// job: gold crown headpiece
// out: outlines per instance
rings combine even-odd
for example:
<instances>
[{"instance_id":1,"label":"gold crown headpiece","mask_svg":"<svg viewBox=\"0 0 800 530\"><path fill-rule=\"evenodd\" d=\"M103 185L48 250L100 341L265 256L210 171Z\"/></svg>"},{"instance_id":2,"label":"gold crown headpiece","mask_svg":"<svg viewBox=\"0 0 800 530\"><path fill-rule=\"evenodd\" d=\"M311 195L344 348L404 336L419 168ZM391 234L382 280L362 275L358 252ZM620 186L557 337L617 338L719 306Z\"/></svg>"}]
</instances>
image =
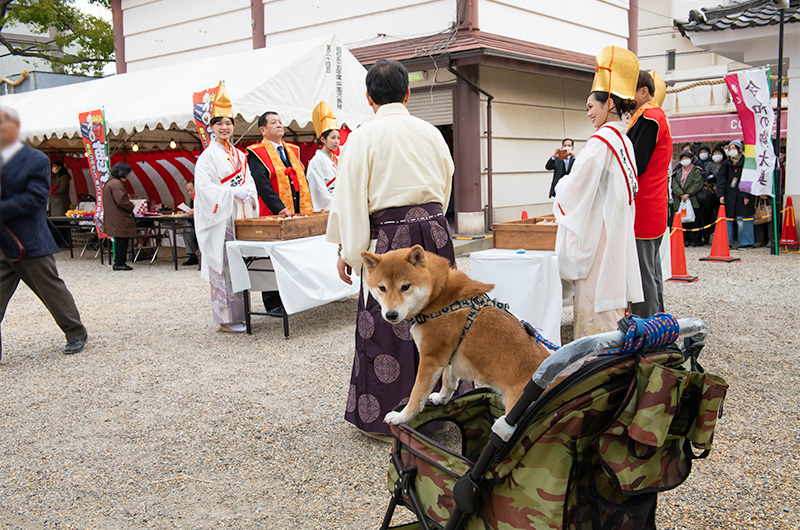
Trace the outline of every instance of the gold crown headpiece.
<instances>
[{"instance_id":1,"label":"gold crown headpiece","mask_svg":"<svg viewBox=\"0 0 800 530\"><path fill-rule=\"evenodd\" d=\"M312 114L312 120L315 131L317 137L319 137L325 132L332 129L338 129L337 121L332 109L328 103L329 102L323 100L314 107Z\"/></svg>"},{"instance_id":2,"label":"gold crown headpiece","mask_svg":"<svg viewBox=\"0 0 800 530\"><path fill-rule=\"evenodd\" d=\"M232 104L225 87L224 83L220 80L216 93L213 107L211 115L211 119L218 117L228 117L233 120L234 117L232 109Z\"/></svg>"},{"instance_id":3,"label":"gold crown headpiece","mask_svg":"<svg viewBox=\"0 0 800 530\"><path fill-rule=\"evenodd\" d=\"M608 92L623 99L634 99L638 81L639 69L639 63L635 54L627 49L615 46L609 46L602 49L596 56L596 69L591 91Z\"/></svg>"},{"instance_id":4,"label":"gold crown headpiece","mask_svg":"<svg viewBox=\"0 0 800 530\"><path fill-rule=\"evenodd\" d=\"M659 74L654 71L650 71L650 75L652 76L654 82L655 90L654 98L659 107L662 107L666 96L666 84L663 78Z\"/></svg>"}]
</instances>

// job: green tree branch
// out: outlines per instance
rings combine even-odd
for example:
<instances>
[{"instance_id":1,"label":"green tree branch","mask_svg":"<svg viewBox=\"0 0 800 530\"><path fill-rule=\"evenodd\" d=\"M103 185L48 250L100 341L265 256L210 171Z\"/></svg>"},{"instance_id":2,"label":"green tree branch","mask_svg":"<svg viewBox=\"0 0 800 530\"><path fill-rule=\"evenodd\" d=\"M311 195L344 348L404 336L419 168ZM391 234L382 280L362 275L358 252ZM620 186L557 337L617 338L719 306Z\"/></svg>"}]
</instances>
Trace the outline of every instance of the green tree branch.
<instances>
[{"instance_id":1,"label":"green tree branch","mask_svg":"<svg viewBox=\"0 0 800 530\"><path fill-rule=\"evenodd\" d=\"M102 75L103 67L114 60L113 30L111 24L95 16L83 13L74 5L74 0L0 0L0 43L7 48L10 54L19 56L40 58L48 62L53 69L60 72ZM55 34L54 38L48 42L32 43L21 46L16 45L3 34L4 27L13 24L20 24L38 33L47 34L52 30ZM110 8L110 0L90 0L91 3Z\"/></svg>"}]
</instances>

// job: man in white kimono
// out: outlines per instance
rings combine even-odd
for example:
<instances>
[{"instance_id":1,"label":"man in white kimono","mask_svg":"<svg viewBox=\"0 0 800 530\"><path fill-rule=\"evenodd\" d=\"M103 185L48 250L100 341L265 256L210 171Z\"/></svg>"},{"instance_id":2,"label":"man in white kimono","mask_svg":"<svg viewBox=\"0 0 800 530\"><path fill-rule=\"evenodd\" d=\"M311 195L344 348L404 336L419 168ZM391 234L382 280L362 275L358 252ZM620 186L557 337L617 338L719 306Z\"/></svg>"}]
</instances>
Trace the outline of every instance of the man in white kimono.
<instances>
[{"instance_id":1,"label":"man in white kimono","mask_svg":"<svg viewBox=\"0 0 800 530\"><path fill-rule=\"evenodd\" d=\"M203 255L201 278L209 280L211 287L213 321L220 325L220 331L243 332L245 317L243 293L233 293L225 248L225 241L235 240L234 220L258 216L258 197L252 177L248 168L246 155L229 142L234 129L233 112L224 86L221 82L217 90L210 126L216 137L198 158L195 168L195 186L194 221L198 244Z\"/></svg>"},{"instance_id":2,"label":"man in white kimono","mask_svg":"<svg viewBox=\"0 0 800 530\"><path fill-rule=\"evenodd\" d=\"M327 240L340 245L339 276L348 284L352 283L350 273L362 271L361 251L368 250L381 254L393 249L410 247L417 243L455 263L454 251L449 227L444 215L448 205L454 166L448 147L441 134L434 126L410 115L405 106L409 96L407 70L397 61L378 60L370 69L366 79L368 100L377 117L350 134L341 158L327 231ZM355 356L345 418L367 434L379 438L389 433L389 426L383 422L384 416L409 396L416 376L415 348L408 323L390 324L381 317L380 306L362 283L357 319Z\"/></svg>"}]
</instances>

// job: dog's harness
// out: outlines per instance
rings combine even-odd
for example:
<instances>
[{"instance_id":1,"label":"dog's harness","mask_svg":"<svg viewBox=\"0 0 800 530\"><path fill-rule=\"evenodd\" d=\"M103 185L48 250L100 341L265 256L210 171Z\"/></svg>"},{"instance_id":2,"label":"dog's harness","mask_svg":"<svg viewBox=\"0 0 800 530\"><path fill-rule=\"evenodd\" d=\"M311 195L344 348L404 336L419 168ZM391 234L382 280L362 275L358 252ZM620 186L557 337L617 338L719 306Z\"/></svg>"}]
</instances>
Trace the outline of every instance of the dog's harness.
<instances>
[{"instance_id":1,"label":"dog's harness","mask_svg":"<svg viewBox=\"0 0 800 530\"><path fill-rule=\"evenodd\" d=\"M489 306L508 311L509 304L500 302L495 299L491 299L486 293L466 300L460 300L436 312L425 314L419 314L414 317L406 319L407 322L412 323L423 324L427 321L434 318L467 308L470 308L465 325L462 331L457 344L450 357L451 361L467 332L477 317L480 310L485 307Z\"/></svg>"}]
</instances>

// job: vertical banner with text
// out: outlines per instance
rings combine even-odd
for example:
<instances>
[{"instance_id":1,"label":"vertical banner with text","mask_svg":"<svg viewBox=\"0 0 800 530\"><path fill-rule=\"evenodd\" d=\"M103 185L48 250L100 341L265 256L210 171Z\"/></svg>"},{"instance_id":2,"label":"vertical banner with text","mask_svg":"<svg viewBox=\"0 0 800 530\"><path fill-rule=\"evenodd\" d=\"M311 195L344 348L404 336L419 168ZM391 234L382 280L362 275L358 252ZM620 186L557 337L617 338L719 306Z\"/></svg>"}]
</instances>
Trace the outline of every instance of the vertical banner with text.
<instances>
[{"instance_id":1,"label":"vertical banner with text","mask_svg":"<svg viewBox=\"0 0 800 530\"><path fill-rule=\"evenodd\" d=\"M773 195L773 172L775 165L775 155L772 140L772 133L775 116L771 103L768 70L756 70L727 75L725 80L736 106L743 133L745 148L744 152L745 160L739 190L755 195Z\"/></svg>"},{"instance_id":2,"label":"vertical banner with text","mask_svg":"<svg viewBox=\"0 0 800 530\"><path fill-rule=\"evenodd\" d=\"M109 167L108 146L104 115L104 111L100 109L79 113L80 130L84 145L87 160L93 179L96 195L96 205L94 218L99 238L107 238L104 228L102 199L103 195L103 185L108 180Z\"/></svg>"},{"instance_id":3,"label":"vertical banner with text","mask_svg":"<svg viewBox=\"0 0 800 530\"><path fill-rule=\"evenodd\" d=\"M202 143L203 149L207 148L211 141L214 141L214 133L208 130L215 98L217 88L216 86L193 94L193 117Z\"/></svg>"}]
</instances>

